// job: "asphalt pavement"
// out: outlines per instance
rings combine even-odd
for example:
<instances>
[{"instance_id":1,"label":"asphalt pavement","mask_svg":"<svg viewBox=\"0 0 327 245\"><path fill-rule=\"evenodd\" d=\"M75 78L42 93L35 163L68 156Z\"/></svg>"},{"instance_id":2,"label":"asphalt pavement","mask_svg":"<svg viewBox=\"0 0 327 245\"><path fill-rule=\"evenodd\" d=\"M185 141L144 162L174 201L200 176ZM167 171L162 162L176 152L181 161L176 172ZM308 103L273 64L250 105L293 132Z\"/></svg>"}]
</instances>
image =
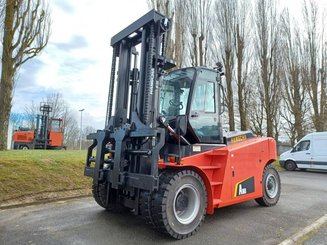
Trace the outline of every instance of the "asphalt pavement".
<instances>
[{"instance_id":1,"label":"asphalt pavement","mask_svg":"<svg viewBox=\"0 0 327 245\"><path fill-rule=\"evenodd\" d=\"M179 241L174 240L167 236L156 232L149 226L144 224L142 219L130 213L118 214L113 214L105 211L94 202L93 198L85 198L4 210L0 211L0 244L6 245L17 244L120 244L189 244L277 244L281 242L327 213L327 172L313 172L297 171L291 172L281 171L282 191L280 201L276 206L268 208L259 206L253 201L247 202L216 210L214 215L208 215L199 232L187 239ZM323 244L327 244L324 227L317 235L307 240L306 244L314 244L311 240L322 234L321 238L316 238Z\"/></svg>"},{"instance_id":2,"label":"asphalt pavement","mask_svg":"<svg viewBox=\"0 0 327 245\"><path fill-rule=\"evenodd\" d=\"M327 243L327 224L322 227L315 233L307 239L304 241L303 245L326 245Z\"/></svg>"}]
</instances>

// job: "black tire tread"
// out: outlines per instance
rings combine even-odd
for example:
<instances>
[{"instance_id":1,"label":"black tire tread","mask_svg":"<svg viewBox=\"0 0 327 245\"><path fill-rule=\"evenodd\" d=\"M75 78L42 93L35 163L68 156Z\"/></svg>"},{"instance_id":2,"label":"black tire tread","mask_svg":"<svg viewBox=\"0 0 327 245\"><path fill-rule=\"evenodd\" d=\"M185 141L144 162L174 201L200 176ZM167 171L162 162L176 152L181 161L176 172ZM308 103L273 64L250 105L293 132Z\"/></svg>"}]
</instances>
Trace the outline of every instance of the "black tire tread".
<instances>
[{"instance_id":1,"label":"black tire tread","mask_svg":"<svg viewBox=\"0 0 327 245\"><path fill-rule=\"evenodd\" d=\"M263 190L264 194L263 197L255 199L255 200L258 204L262 206L269 207L276 205L280 197L281 189L281 185L280 178L278 174L278 172L271 164L267 164L269 165L266 165L263 171L262 180ZM277 199L275 203L270 203L267 199L266 195L265 194L265 189L264 185L265 181L264 179L265 177L265 173L270 170L272 170L276 172L278 176L278 183L279 189Z\"/></svg>"},{"instance_id":2,"label":"black tire tread","mask_svg":"<svg viewBox=\"0 0 327 245\"><path fill-rule=\"evenodd\" d=\"M104 185L102 184L94 185L93 183L92 188L92 193L95 200L101 207L106 208L105 201L106 203L106 195Z\"/></svg>"},{"instance_id":3,"label":"black tire tread","mask_svg":"<svg viewBox=\"0 0 327 245\"><path fill-rule=\"evenodd\" d=\"M183 170L181 171L163 171L160 177L160 185L159 190L152 195L150 209L151 207L151 216L152 222L155 228L160 232L168 234L176 239L183 239L189 237L198 231L203 222L205 218L207 203L205 203L205 207L204 213L198 226L191 232L187 234L178 234L169 226L166 211L165 213L166 204L165 202L171 185L171 181L175 181L177 178L181 178L184 175L191 175L197 179L201 183L205 190L205 185L202 179L198 174L193 171L189 170ZM205 202L207 201L207 195L205 191Z\"/></svg>"},{"instance_id":4,"label":"black tire tread","mask_svg":"<svg viewBox=\"0 0 327 245\"><path fill-rule=\"evenodd\" d=\"M285 165L284 165L286 170L290 171L294 171L297 167L296 163L295 162L291 160L287 160L285 163ZM293 167L292 168L288 168L286 167L288 162L290 162L294 165L292 165Z\"/></svg>"},{"instance_id":5,"label":"black tire tread","mask_svg":"<svg viewBox=\"0 0 327 245\"><path fill-rule=\"evenodd\" d=\"M123 212L127 210L128 209L118 203L110 203L109 201L108 205L106 205L107 193L106 187L106 183L100 183L97 185L92 184L92 190L93 196L95 200L99 205L107 210L115 213L119 213Z\"/></svg>"},{"instance_id":6,"label":"black tire tread","mask_svg":"<svg viewBox=\"0 0 327 245\"><path fill-rule=\"evenodd\" d=\"M153 226L153 228L156 228L153 222L152 217L150 205L152 197L148 191L143 191L140 193L139 202L139 210L141 217L145 220L146 224Z\"/></svg>"}]
</instances>

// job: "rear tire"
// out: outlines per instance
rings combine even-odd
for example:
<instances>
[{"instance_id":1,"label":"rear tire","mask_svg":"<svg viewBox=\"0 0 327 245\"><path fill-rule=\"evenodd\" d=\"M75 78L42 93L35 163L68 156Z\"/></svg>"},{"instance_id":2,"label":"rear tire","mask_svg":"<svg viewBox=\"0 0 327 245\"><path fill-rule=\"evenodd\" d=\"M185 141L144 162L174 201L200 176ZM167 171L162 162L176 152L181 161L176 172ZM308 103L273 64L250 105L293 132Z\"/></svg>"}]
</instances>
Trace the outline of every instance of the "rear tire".
<instances>
[{"instance_id":1,"label":"rear tire","mask_svg":"<svg viewBox=\"0 0 327 245\"><path fill-rule=\"evenodd\" d=\"M123 206L119 203L115 202L114 204L112 200L109 200L107 205L107 184L105 183L99 183L98 185L94 185L92 186L92 190L93 196L95 200L99 205L107 210L112 212L117 213L123 212L127 210L127 208ZM117 196L112 193L111 198L112 199L113 196ZM115 189L111 189L112 192L116 191Z\"/></svg>"},{"instance_id":2,"label":"rear tire","mask_svg":"<svg viewBox=\"0 0 327 245\"><path fill-rule=\"evenodd\" d=\"M285 169L289 171L294 171L297 167L296 163L293 161L289 160L285 162Z\"/></svg>"},{"instance_id":3,"label":"rear tire","mask_svg":"<svg viewBox=\"0 0 327 245\"><path fill-rule=\"evenodd\" d=\"M262 181L263 193L263 197L255 199L255 200L259 205L269 207L267 206L272 206L276 205L280 197L281 189L280 177L277 171L273 166L269 164L264 168Z\"/></svg>"},{"instance_id":4,"label":"rear tire","mask_svg":"<svg viewBox=\"0 0 327 245\"><path fill-rule=\"evenodd\" d=\"M207 195L204 183L201 177L195 172L191 170L183 170L178 172L164 171L160 176L160 184L158 192L153 193L150 208L151 222L160 232L167 233L176 239L184 239L194 234L198 230L205 218L207 203Z\"/></svg>"},{"instance_id":5,"label":"rear tire","mask_svg":"<svg viewBox=\"0 0 327 245\"><path fill-rule=\"evenodd\" d=\"M19 149L25 150L29 150L29 147L27 145L23 145L19 147L21 148Z\"/></svg>"}]
</instances>

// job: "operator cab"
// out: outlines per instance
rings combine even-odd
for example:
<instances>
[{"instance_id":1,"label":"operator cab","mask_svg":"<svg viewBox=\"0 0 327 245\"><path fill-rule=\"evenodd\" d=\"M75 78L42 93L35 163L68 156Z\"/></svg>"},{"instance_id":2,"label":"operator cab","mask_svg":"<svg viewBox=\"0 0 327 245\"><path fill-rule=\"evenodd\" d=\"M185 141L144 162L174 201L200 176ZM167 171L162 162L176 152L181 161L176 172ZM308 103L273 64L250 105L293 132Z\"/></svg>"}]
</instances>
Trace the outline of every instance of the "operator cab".
<instances>
[{"instance_id":1,"label":"operator cab","mask_svg":"<svg viewBox=\"0 0 327 245\"><path fill-rule=\"evenodd\" d=\"M50 121L50 132L63 132L63 119L59 118L51 118Z\"/></svg>"},{"instance_id":2,"label":"operator cab","mask_svg":"<svg viewBox=\"0 0 327 245\"><path fill-rule=\"evenodd\" d=\"M188 121L188 127L185 137L191 144L202 143L223 143L223 139L220 120L221 109L220 108L222 104L221 99L220 86L220 74L215 70L202 67L195 68L193 67L174 71L168 74L163 80L160 92L160 114L165 117L172 126L175 124L176 118L179 115L187 115Z\"/></svg>"}]
</instances>

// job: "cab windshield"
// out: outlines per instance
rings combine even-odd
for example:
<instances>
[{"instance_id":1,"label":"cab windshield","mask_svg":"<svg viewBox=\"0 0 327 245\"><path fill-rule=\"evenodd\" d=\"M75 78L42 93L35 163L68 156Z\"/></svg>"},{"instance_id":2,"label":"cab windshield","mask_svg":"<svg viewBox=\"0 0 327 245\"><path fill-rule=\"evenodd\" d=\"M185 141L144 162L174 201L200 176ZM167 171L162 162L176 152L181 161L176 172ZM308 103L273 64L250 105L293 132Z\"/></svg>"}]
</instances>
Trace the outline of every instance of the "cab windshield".
<instances>
[{"instance_id":1,"label":"cab windshield","mask_svg":"<svg viewBox=\"0 0 327 245\"><path fill-rule=\"evenodd\" d=\"M175 71L170 73L164 78L162 86L160 92L160 114L164 116L171 117L175 117L178 115L184 115L186 112L187 103L189 95L193 77L196 69L190 68L188 69L183 69Z\"/></svg>"}]
</instances>

